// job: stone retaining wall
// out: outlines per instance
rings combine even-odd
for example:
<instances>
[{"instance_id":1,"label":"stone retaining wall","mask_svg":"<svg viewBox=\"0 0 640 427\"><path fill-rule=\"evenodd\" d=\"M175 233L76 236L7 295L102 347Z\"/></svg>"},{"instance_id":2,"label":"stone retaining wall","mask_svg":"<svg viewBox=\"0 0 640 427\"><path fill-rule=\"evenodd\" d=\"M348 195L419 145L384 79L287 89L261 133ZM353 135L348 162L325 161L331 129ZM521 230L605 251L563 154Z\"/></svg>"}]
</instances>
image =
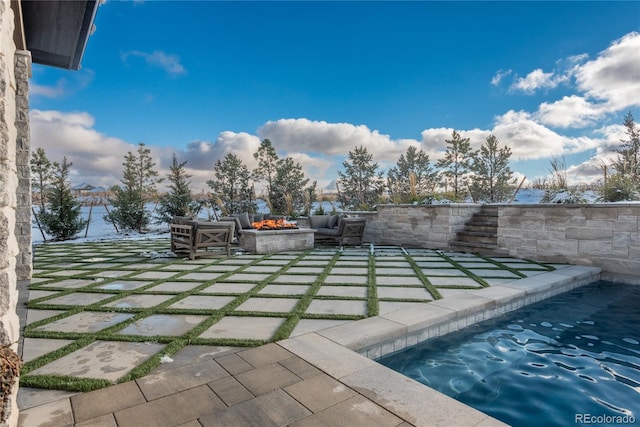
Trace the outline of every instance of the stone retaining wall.
<instances>
[{"instance_id":1,"label":"stone retaining wall","mask_svg":"<svg viewBox=\"0 0 640 427\"><path fill-rule=\"evenodd\" d=\"M545 204L541 205L497 205L499 213L498 232L498 249L514 257L531 259L537 261L596 266L613 273L640 276L640 204L616 204L562 205ZM364 240L376 244L439 249L448 250L458 231L464 229L464 225L482 206L471 204L451 204L447 205L379 205L376 212L349 212L349 215L367 217L367 223Z\"/></svg>"},{"instance_id":2,"label":"stone retaining wall","mask_svg":"<svg viewBox=\"0 0 640 427\"><path fill-rule=\"evenodd\" d=\"M596 205L503 205L499 207L498 246L508 251L510 256L533 259L537 261L567 263L600 267L604 270L622 274L640 275L640 204L600 204Z\"/></svg>"}]
</instances>

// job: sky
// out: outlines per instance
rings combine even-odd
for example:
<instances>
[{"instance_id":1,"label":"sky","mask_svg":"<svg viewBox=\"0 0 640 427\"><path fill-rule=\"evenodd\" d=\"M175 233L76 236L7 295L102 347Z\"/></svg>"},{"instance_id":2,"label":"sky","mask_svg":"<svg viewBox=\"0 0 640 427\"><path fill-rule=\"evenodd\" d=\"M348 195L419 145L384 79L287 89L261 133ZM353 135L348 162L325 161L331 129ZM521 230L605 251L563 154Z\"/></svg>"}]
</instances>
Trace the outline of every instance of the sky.
<instances>
[{"instance_id":1,"label":"sky","mask_svg":"<svg viewBox=\"0 0 640 427\"><path fill-rule=\"evenodd\" d=\"M326 2L119 1L109 0L100 5L79 72L34 65L30 85L31 130L32 148L43 147L51 161L73 161L71 183L112 186L121 180L123 157L143 143L149 146L160 174L165 177L173 154L186 163L194 192L208 189L206 181L213 178L213 165L229 153L237 154L251 170L257 165L253 156L263 138L269 138L280 157L290 156L302 165L306 176L323 188L335 180L349 151L364 145L383 172L393 166L410 145L424 150L434 164L444 153L453 130L470 139L473 148L479 148L491 134L512 151L510 168L530 183L548 176L552 158L564 158L571 183L591 183L603 178L602 165L610 165L624 133L623 118L629 111L640 122L640 1L445 2Z\"/></svg>"}]
</instances>

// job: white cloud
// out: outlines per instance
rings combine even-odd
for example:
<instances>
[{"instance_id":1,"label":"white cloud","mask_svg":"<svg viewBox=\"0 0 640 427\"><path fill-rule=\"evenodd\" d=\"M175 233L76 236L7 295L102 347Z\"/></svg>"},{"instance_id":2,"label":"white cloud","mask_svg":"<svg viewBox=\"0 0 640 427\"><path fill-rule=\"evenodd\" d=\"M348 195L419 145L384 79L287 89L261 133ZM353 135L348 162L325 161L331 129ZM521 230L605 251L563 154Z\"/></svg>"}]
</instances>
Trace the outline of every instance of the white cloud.
<instances>
[{"instance_id":1,"label":"white cloud","mask_svg":"<svg viewBox=\"0 0 640 427\"><path fill-rule=\"evenodd\" d=\"M561 100L550 103L544 102L539 107L536 117L541 123L554 127L567 128L582 128L592 124L603 116L603 110L602 106L588 102L585 98L577 95L564 96Z\"/></svg>"},{"instance_id":2,"label":"white cloud","mask_svg":"<svg viewBox=\"0 0 640 427\"><path fill-rule=\"evenodd\" d=\"M495 86L498 86L503 79L512 73L512 72L511 68L507 70L499 70L496 74L491 80L491 84Z\"/></svg>"},{"instance_id":3,"label":"white cloud","mask_svg":"<svg viewBox=\"0 0 640 427\"><path fill-rule=\"evenodd\" d=\"M121 56L123 61L126 63L129 57L138 57L143 58L148 65L161 68L169 74L173 76L181 75L187 73L186 69L180 62L180 58L176 55L167 53L160 51L154 51L150 53L138 51L130 51L122 54Z\"/></svg>"},{"instance_id":4,"label":"white cloud","mask_svg":"<svg viewBox=\"0 0 640 427\"><path fill-rule=\"evenodd\" d=\"M66 81L60 78L54 86L39 85L39 84L32 82L29 86L29 96L40 96L48 98L58 98L63 96L67 93L66 86Z\"/></svg>"},{"instance_id":5,"label":"white cloud","mask_svg":"<svg viewBox=\"0 0 640 427\"><path fill-rule=\"evenodd\" d=\"M546 73L541 69L536 69L523 78L520 78L510 87L510 91L516 92L519 91L528 94L532 94L539 89L552 89L558 86L559 84L568 80L567 75L558 75L553 72Z\"/></svg>"},{"instance_id":6,"label":"white cloud","mask_svg":"<svg viewBox=\"0 0 640 427\"><path fill-rule=\"evenodd\" d=\"M608 111L619 111L634 106L640 106L640 33L632 32L613 42L611 46L599 54L595 60L587 62L576 70L575 74L579 90L585 93L585 97L606 103Z\"/></svg>"}]
</instances>

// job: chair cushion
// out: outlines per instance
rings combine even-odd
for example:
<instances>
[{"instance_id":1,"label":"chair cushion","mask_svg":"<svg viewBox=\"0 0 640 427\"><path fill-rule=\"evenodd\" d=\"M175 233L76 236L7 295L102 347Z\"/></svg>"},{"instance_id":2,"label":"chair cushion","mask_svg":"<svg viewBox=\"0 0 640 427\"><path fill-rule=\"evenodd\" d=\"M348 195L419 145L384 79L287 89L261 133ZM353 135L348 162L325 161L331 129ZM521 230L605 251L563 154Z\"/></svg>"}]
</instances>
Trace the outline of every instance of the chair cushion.
<instances>
[{"instance_id":1,"label":"chair cushion","mask_svg":"<svg viewBox=\"0 0 640 427\"><path fill-rule=\"evenodd\" d=\"M339 217L336 213L336 215L331 215L328 221L328 228L332 228L337 227Z\"/></svg>"},{"instance_id":2,"label":"chair cushion","mask_svg":"<svg viewBox=\"0 0 640 427\"><path fill-rule=\"evenodd\" d=\"M246 212L239 214L235 214L234 216L239 219L242 229L250 229L252 228L248 213Z\"/></svg>"},{"instance_id":3,"label":"chair cushion","mask_svg":"<svg viewBox=\"0 0 640 427\"><path fill-rule=\"evenodd\" d=\"M317 228L315 234L329 236L339 236L341 232L338 228Z\"/></svg>"},{"instance_id":4,"label":"chair cushion","mask_svg":"<svg viewBox=\"0 0 640 427\"><path fill-rule=\"evenodd\" d=\"M254 214L253 217L253 221L251 222L260 222L264 220L264 215L262 214Z\"/></svg>"},{"instance_id":5,"label":"chair cushion","mask_svg":"<svg viewBox=\"0 0 640 427\"><path fill-rule=\"evenodd\" d=\"M328 225L330 217L329 215L311 215L313 216L309 216L310 227L314 229L329 228Z\"/></svg>"}]
</instances>

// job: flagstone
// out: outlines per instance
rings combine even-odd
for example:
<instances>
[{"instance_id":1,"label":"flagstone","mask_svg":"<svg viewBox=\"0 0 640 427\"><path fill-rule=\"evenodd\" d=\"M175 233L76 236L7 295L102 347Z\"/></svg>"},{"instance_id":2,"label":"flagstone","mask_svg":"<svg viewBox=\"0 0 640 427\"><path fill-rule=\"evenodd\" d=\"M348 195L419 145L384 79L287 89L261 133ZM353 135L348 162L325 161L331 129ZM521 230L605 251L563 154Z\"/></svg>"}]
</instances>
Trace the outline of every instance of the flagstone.
<instances>
[{"instance_id":1,"label":"flagstone","mask_svg":"<svg viewBox=\"0 0 640 427\"><path fill-rule=\"evenodd\" d=\"M49 276L60 277L66 277L73 276L86 273L86 271L78 270L60 270L62 271L49 272L45 273Z\"/></svg>"},{"instance_id":2,"label":"flagstone","mask_svg":"<svg viewBox=\"0 0 640 427\"><path fill-rule=\"evenodd\" d=\"M273 317L264 317L244 316L240 317L228 316L223 318L200 335L200 338L208 338L212 339L217 338L249 339L262 340L270 340L286 319Z\"/></svg>"},{"instance_id":3,"label":"flagstone","mask_svg":"<svg viewBox=\"0 0 640 427\"><path fill-rule=\"evenodd\" d=\"M183 335L201 323L208 318L208 316L196 315L174 315L156 314L144 318L137 321L117 332L117 334L124 335L133 335L152 336L156 335L175 336Z\"/></svg>"},{"instance_id":4,"label":"flagstone","mask_svg":"<svg viewBox=\"0 0 640 427\"><path fill-rule=\"evenodd\" d=\"M451 262L444 261L443 262L441 258L436 258L440 261L421 261L415 263L424 270L423 271L427 269L450 269L454 268L453 264L449 263ZM456 271L458 271L457 268Z\"/></svg>"},{"instance_id":5,"label":"flagstone","mask_svg":"<svg viewBox=\"0 0 640 427\"><path fill-rule=\"evenodd\" d=\"M264 259L264 260L257 262L256 265L276 265L281 266L289 264L292 260L293 259Z\"/></svg>"},{"instance_id":6,"label":"flagstone","mask_svg":"<svg viewBox=\"0 0 640 427\"><path fill-rule=\"evenodd\" d=\"M251 297L235 309L237 311L269 312L282 312L287 313L293 310L299 302L299 299L289 298L275 298L255 297Z\"/></svg>"},{"instance_id":7,"label":"flagstone","mask_svg":"<svg viewBox=\"0 0 640 427\"><path fill-rule=\"evenodd\" d=\"M299 261L294 265L299 266L319 266L324 267L329 264L330 258L325 260L326 259L318 260L305 258L305 259Z\"/></svg>"},{"instance_id":8,"label":"flagstone","mask_svg":"<svg viewBox=\"0 0 640 427\"><path fill-rule=\"evenodd\" d=\"M323 272L325 268L321 267L320 267L298 266L295 266L290 268L285 272L289 273L296 274L319 274Z\"/></svg>"},{"instance_id":9,"label":"flagstone","mask_svg":"<svg viewBox=\"0 0 640 427\"><path fill-rule=\"evenodd\" d=\"M202 280L206 281L209 280L213 280L223 275L223 273L209 272L195 272L193 273L188 273L180 277L181 280Z\"/></svg>"},{"instance_id":10,"label":"flagstone","mask_svg":"<svg viewBox=\"0 0 640 427\"><path fill-rule=\"evenodd\" d=\"M342 258L341 258L335 262L334 266L337 267L368 267L368 261L362 261L345 259L343 256Z\"/></svg>"},{"instance_id":11,"label":"flagstone","mask_svg":"<svg viewBox=\"0 0 640 427\"><path fill-rule=\"evenodd\" d=\"M111 381L116 381L138 365L165 348L165 344L128 342L96 341L87 346L60 358L31 372L32 375L56 375L73 376L83 378L90 378L105 379Z\"/></svg>"},{"instance_id":12,"label":"flagstone","mask_svg":"<svg viewBox=\"0 0 640 427\"><path fill-rule=\"evenodd\" d=\"M368 271L369 271L368 267L335 267L330 270L330 275L347 275L351 274L360 275L368 275Z\"/></svg>"},{"instance_id":13,"label":"flagstone","mask_svg":"<svg viewBox=\"0 0 640 427\"><path fill-rule=\"evenodd\" d=\"M430 277L433 276L439 276L460 277L467 277L466 273L462 271L455 268L431 269L422 268L423 274Z\"/></svg>"},{"instance_id":14,"label":"flagstone","mask_svg":"<svg viewBox=\"0 0 640 427\"><path fill-rule=\"evenodd\" d=\"M134 316L133 314L123 313L89 312L85 311L35 328L36 331L74 332L81 332L94 333L123 322Z\"/></svg>"},{"instance_id":15,"label":"flagstone","mask_svg":"<svg viewBox=\"0 0 640 427\"><path fill-rule=\"evenodd\" d=\"M246 267L243 271L243 272L250 273L273 273L279 271L283 267L272 265L274 266L262 265L254 265Z\"/></svg>"},{"instance_id":16,"label":"flagstone","mask_svg":"<svg viewBox=\"0 0 640 427\"><path fill-rule=\"evenodd\" d=\"M191 295L168 306L168 308L177 309L220 309L236 299L235 297L217 296Z\"/></svg>"},{"instance_id":17,"label":"flagstone","mask_svg":"<svg viewBox=\"0 0 640 427\"><path fill-rule=\"evenodd\" d=\"M155 306L160 304L172 298L172 295L146 295L142 294L140 295L131 295L112 302L108 303L104 305L105 307L126 308L147 308Z\"/></svg>"},{"instance_id":18,"label":"flagstone","mask_svg":"<svg viewBox=\"0 0 640 427\"><path fill-rule=\"evenodd\" d=\"M32 301L41 298L58 294L60 293L60 291L56 291L36 290L30 290L29 293L29 300Z\"/></svg>"},{"instance_id":19,"label":"flagstone","mask_svg":"<svg viewBox=\"0 0 640 427\"><path fill-rule=\"evenodd\" d=\"M131 274L135 273L134 272L125 270L112 270L108 269L106 270L94 273L88 276L92 277L113 278L115 278Z\"/></svg>"},{"instance_id":20,"label":"flagstone","mask_svg":"<svg viewBox=\"0 0 640 427\"><path fill-rule=\"evenodd\" d=\"M228 264L235 265L240 265L249 264L255 261L255 259L242 257L244 258L234 257L236 258L231 258L221 261L220 264L224 264L224 265Z\"/></svg>"},{"instance_id":21,"label":"flagstone","mask_svg":"<svg viewBox=\"0 0 640 427\"><path fill-rule=\"evenodd\" d=\"M216 265L212 265L204 267L199 271L205 271L224 272L233 271L237 270L243 266L237 265L215 264Z\"/></svg>"},{"instance_id":22,"label":"flagstone","mask_svg":"<svg viewBox=\"0 0 640 427\"><path fill-rule=\"evenodd\" d=\"M158 267L158 264L148 263L134 263L130 264L124 265L120 268L123 268L133 270L148 270L153 269ZM138 259L134 259L136 260L131 260L134 261L138 261ZM121 259L117 261L124 261Z\"/></svg>"},{"instance_id":23,"label":"flagstone","mask_svg":"<svg viewBox=\"0 0 640 427\"><path fill-rule=\"evenodd\" d=\"M201 265L193 264L169 264L171 265L164 266L160 268L160 270L165 271L189 271L201 268L202 267Z\"/></svg>"}]
</instances>

